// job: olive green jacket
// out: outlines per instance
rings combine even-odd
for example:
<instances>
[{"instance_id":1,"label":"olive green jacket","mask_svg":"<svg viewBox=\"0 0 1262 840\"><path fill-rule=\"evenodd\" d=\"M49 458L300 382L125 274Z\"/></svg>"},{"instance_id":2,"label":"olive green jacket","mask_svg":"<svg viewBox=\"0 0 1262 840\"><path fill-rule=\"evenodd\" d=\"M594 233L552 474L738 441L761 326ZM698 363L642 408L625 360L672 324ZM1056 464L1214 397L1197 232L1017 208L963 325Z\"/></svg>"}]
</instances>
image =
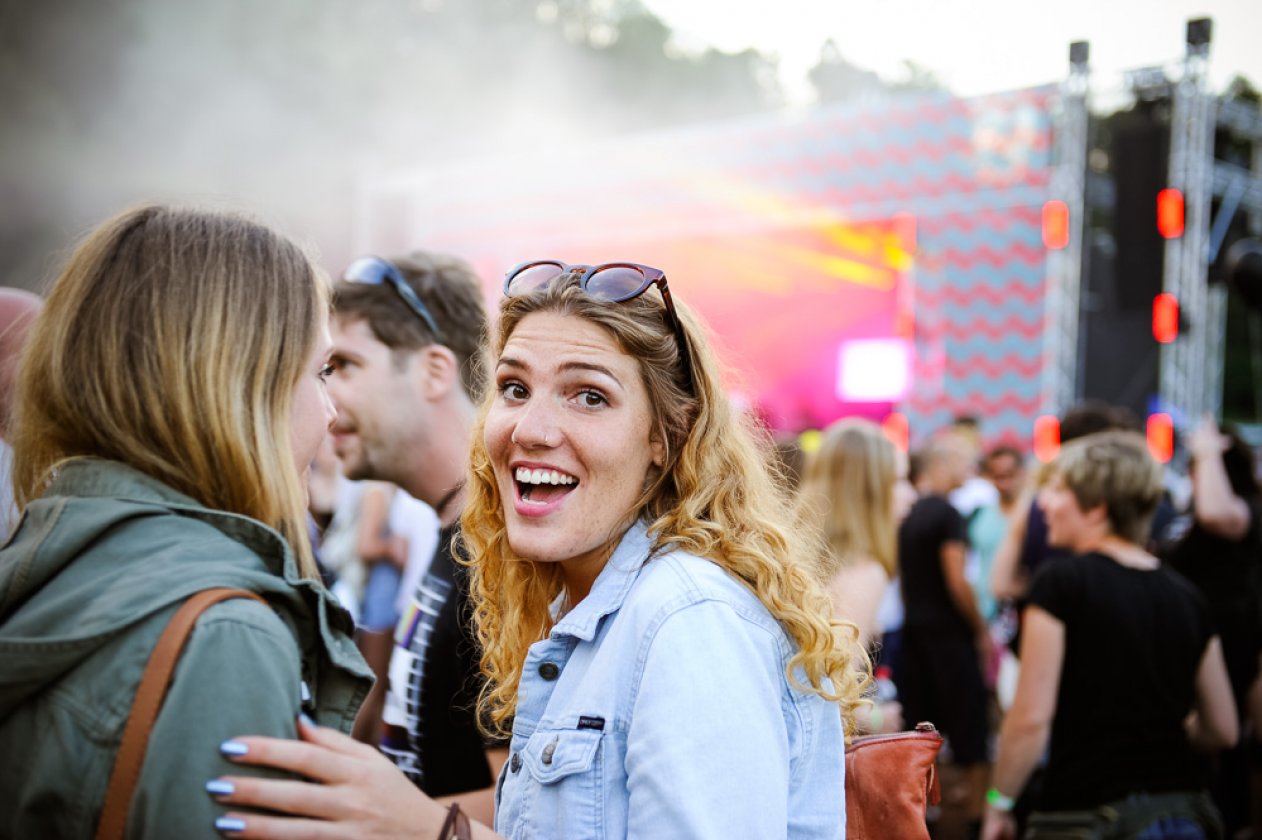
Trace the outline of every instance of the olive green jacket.
<instances>
[{"instance_id":1,"label":"olive green jacket","mask_svg":"<svg viewBox=\"0 0 1262 840\"><path fill-rule=\"evenodd\" d=\"M204 792L204 783L223 774L253 772L227 763L217 745L235 735L259 734L296 738L296 717L302 710L322 724L349 731L372 680L351 639L352 622L319 582L301 579L291 550L277 532L248 517L213 510L118 462L87 459L66 464L44 496L32 503L0 555L0 838L90 838L95 832L113 761L139 679L159 636L180 604L195 592L212 587L244 588L263 595L268 605L236 599L209 608L190 635L152 735L130 812L127 837L218 837L211 824L225 811Z\"/></svg>"}]
</instances>

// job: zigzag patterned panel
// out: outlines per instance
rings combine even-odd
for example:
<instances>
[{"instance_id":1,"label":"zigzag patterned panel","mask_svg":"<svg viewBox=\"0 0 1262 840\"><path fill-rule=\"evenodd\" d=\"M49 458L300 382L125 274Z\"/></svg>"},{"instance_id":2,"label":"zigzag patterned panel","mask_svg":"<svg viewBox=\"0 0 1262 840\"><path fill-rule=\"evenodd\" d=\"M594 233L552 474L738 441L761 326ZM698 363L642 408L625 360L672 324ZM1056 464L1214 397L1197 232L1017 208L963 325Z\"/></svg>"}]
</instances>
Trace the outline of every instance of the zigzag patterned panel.
<instances>
[{"instance_id":1,"label":"zigzag patterned panel","mask_svg":"<svg viewBox=\"0 0 1262 840\"><path fill-rule=\"evenodd\" d=\"M611 254L652 255L655 250L689 266L671 277L678 298L723 311L725 294L763 294L767 336L750 369L774 355L780 379L796 326L775 321L801 316L787 305L793 292L827 298L830 281L840 308L901 274L913 315L915 360L912 391L898 408L908 414L914 442L922 440L957 414L978 414L986 438L1028 444L1039 403L1046 253L1041 241L1041 208L1050 193L1053 87L1043 87L969 99L942 96L908 97L871 105L821 107L802 113L764 115L592 143L550 137L545 152L391 176L367 188L393 213L406 213L412 241L467 256L490 278L524 258L557 257L573 261ZM878 258L871 249L883 234L861 231L908 216L915 221L915 251L908 267L905 254ZM787 431L829 420L819 411L789 407L772 422ZM702 255L698 243L713 246Z\"/></svg>"}]
</instances>

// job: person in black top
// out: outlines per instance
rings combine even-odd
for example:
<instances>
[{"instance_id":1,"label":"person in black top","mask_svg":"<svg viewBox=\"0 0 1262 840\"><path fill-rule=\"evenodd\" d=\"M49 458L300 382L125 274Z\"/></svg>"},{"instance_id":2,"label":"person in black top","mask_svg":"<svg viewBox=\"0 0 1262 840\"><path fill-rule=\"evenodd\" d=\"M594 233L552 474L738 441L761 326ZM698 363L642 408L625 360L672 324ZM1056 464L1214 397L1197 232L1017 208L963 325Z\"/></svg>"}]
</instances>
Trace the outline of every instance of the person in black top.
<instances>
[{"instance_id":1,"label":"person in black top","mask_svg":"<svg viewBox=\"0 0 1262 840\"><path fill-rule=\"evenodd\" d=\"M1019 682L1013 704L1004 721L982 837L986 840L1017 837L1011 806L1046 749L1049 758L1039 801L1025 838L1069 836L1171 838L1218 837L1221 826L1194 759L1193 747L1214 750L1235 744L1239 730L1220 643L1203 597L1142 547L1162 489L1161 468L1148 454L1145 439L1137 433L1115 431L1091 435L1064 446L1039 497L1051 544L1072 554L1044 567L1032 581L1024 621Z\"/></svg>"},{"instance_id":2,"label":"person in black top","mask_svg":"<svg viewBox=\"0 0 1262 840\"><path fill-rule=\"evenodd\" d=\"M996 553L991 576L991 586L997 600L1014 600L1023 607L1027 588L1032 577L1047 560L1062 556L1066 553L1048 544L1046 522L1034 496L1038 487L1030 486L1018 503L1018 513L1014 517L1004 543ZM1126 428L1125 419L1114 407L1097 400L1088 400L1072 407L1063 416L1060 426L1060 441L1064 444L1087 435L1114 429Z\"/></svg>"},{"instance_id":3,"label":"person in black top","mask_svg":"<svg viewBox=\"0 0 1262 840\"><path fill-rule=\"evenodd\" d=\"M964 771L960 796L947 796L948 803L962 807L944 809L943 820L959 817L972 824L980 820L987 771L988 709L982 666L991 652L990 637L965 574L966 536L965 522L946 496L967 477L973 450L951 434L935 439L921 455L916 485L921 496L898 528L898 554L905 612L900 662L893 676L908 722L930 721L938 726L947 738L953 763Z\"/></svg>"},{"instance_id":4,"label":"person in black top","mask_svg":"<svg viewBox=\"0 0 1262 840\"><path fill-rule=\"evenodd\" d=\"M473 817L490 822L493 810L493 781L508 751L482 739L475 708L482 681L479 666L480 653L471 632L467 569L451 557L451 539L463 505L463 487L476 405L485 389L485 344L488 326L483 293L473 269L458 259L420 251L390 260L367 256L352 263L334 289L332 376L328 389L339 411L331 434L347 478L388 480L435 509L443 529L439 545L393 635L384 640L389 653L389 679L384 698L381 748L421 790L434 797L453 797Z\"/></svg>"},{"instance_id":5,"label":"person in black top","mask_svg":"<svg viewBox=\"0 0 1262 840\"><path fill-rule=\"evenodd\" d=\"M1212 417L1205 417L1190 437L1192 493L1192 524L1167 559L1171 566L1195 585L1206 597L1215 626L1220 634L1233 694L1242 722L1249 689L1259 672L1259 654L1262 650L1262 611L1258 600L1262 597L1262 500L1254 474L1254 461L1248 445L1234 435L1221 433ZM1246 744L1223 754L1214 785L1214 794L1229 832L1248 824L1249 776Z\"/></svg>"}]
</instances>

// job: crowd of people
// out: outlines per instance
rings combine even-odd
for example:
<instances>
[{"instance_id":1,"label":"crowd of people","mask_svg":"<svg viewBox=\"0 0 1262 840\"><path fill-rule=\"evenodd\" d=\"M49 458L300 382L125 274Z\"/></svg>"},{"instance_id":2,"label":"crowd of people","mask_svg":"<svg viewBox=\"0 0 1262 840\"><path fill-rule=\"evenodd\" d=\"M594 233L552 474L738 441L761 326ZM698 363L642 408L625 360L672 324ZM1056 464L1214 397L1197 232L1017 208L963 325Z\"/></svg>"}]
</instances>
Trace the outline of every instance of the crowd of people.
<instances>
[{"instance_id":1,"label":"crowd of people","mask_svg":"<svg viewBox=\"0 0 1262 840\"><path fill-rule=\"evenodd\" d=\"M931 721L942 733L942 803L925 814L933 838L1240 838L1261 820L1249 792L1262 773L1262 498L1250 447L1207 417L1187 437L1187 480L1156 462L1126 411L1087 402L1062 417L1062 452L1048 464L1033 463L1016 441L985 441L975 417L923 434L907 454L869 419L838 419L790 464L758 422L732 405L704 328L659 268L527 261L508 272L492 316L478 275L460 258L422 251L357 259L332 282L289 239L238 215L151 205L110 218L79 245L44 296L0 296L0 433L11 482L10 536L0 556L0 838L95 835L142 672L170 617L194 592L228 586L262 596L217 603L199 619L154 722L127 817L127 837L436 837L459 825L473 837L845 837L845 743Z\"/></svg>"}]
</instances>

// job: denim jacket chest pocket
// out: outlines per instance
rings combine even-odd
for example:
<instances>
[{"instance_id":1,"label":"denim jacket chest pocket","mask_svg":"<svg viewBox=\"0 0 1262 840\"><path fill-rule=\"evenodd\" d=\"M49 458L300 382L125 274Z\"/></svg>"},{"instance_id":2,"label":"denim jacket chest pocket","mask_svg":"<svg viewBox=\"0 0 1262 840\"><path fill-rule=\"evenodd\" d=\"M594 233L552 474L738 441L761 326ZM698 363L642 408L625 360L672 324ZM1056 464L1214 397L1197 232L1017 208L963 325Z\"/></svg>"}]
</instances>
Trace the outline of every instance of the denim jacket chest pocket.
<instances>
[{"instance_id":1,"label":"denim jacket chest pocket","mask_svg":"<svg viewBox=\"0 0 1262 840\"><path fill-rule=\"evenodd\" d=\"M520 751L521 767L516 779L508 781L523 787L516 799L520 808L511 837L516 838L604 838L604 796L603 769L605 758L604 731L590 729L540 729L532 734Z\"/></svg>"}]
</instances>

